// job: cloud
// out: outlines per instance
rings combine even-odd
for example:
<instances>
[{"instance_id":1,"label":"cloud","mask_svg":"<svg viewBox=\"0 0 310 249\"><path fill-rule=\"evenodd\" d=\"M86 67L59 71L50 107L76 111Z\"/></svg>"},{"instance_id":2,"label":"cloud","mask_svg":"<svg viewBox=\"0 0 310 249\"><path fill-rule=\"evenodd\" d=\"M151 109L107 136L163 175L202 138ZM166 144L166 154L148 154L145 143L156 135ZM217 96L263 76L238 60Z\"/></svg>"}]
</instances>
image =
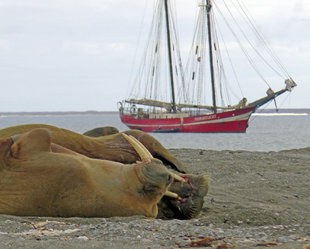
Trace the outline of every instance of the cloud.
<instances>
[{"instance_id":1,"label":"cloud","mask_svg":"<svg viewBox=\"0 0 310 249\"><path fill-rule=\"evenodd\" d=\"M76 52L91 55L96 55L101 53L102 52L101 45L100 43L88 42L70 41L65 41L62 46L63 50L65 51L72 52Z\"/></svg>"},{"instance_id":2,"label":"cloud","mask_svg":"<svg viewBox=\"0 0 310 249\"><path fill-rule=\"evenodd\" d=\"M66 52L71 52L89 55L97 55L111 53L116 54L120 54L127 50L128 46L128 45L124 43L100 43L94 42L74 41L64 41L62 45L62 49Z\"/></svg>"},{"instance_id":3,"label":"cloud","mask_svg":"<svg viewBox=\"0 0 310 249\"><path fill-rule=\"evenodd\" d=\"M41 103L51 104L41 108L70 109L69 103L73 103L74 108L84 108L86 103L79 104L76 100L88 90L93 88L98 82L97 92L105 88L105 84L109 84L109 94L105 95L98 108L110 106L115 107L115 103L124 95L121 91L125 91L129 80L132 67L132 60L138 66L140 55L145 45L143 41L149 33L148 25L152 17L153 1L146 0L20 0L0 0L0 15L3 20L1 24L0 49L2 64L0 76L0 82L6 82L7 92L12 91L18 84L25 86L22 90L23 95L32 97L32 93L28 91L36 87L39 96L44 95L50 95L51 90L42 90L36 86L46 85L55 90L55 99L62 95L66 100L57 107L53 101L42 98ZM260 29L275 51L281 58L298 83L307 82L310 35L307 31L310 23L309 17L310 5L308 0L295 0L291 1L275 0L237 0L244 2ZM186 62L187 55L190 48L197 7L197 1L180 0L171 2L176 8L183 62ZM2 106L6 108L15 105L15 110L22 107L22 95L18 101L13 101ZM227 47L234 53L238 46L231 40L225 40ZM296 100L304 101L304 106L309 106L309 102L306 97L301 98L294 91L293 95ZM72 89L78 87L82 89L73 96L64 93L70 93ZM33 103L25 108L30 110L40 105ZM223 0L218 0L215 4L219 4ZM14 86L11 91L8 86ZM246 78L246 82L253 81ZM107 99L113 95L114 99ZM248 73L241 74L246 77ZM300 83L300 89L304 89ZM92 99L93 93L89 93Z\"/></svg>"},{"instance_id":4,"label":"cloud","mask_svg":"<svg viewBox=\"0 0 310 249\"><path fill-rule=\"evenodd\" d=\"M8 40L0 40L0 51L6 51L10 50L12 46L12 42Z\"/></svg>"},{"instance_id":5,"label":"cloud","mask_svg":"<svg viewBox=\"0 0 310 249\"><path fill-rule=\"evenodd\" d=\"M136 0L125 1L121 0L67 0L0 0L0 9L6 8L23 9L42 9L50 11L56 10L61 11L83 11L88 10L98 12L115 13L116 10L119 13L127 13L127 15L132 15L127 9L134 10L134 14L141 12L141 8L145 5L144 1Z\"/></svg>"},{"instance_id":6,"label":"cloud","mask_svg":"<svg viewBox=\"0 0 310 249\"><path fill-rule=\"evenodd\" d=\"M92 9L98 11L106 10L107 6L105 3L110 1L90 0L86 1L82 0L55 0L51 1L31 0L26 1L16 0L2 0L0 3L0 8L17 8L40 9L50 9L48 10L56 9L61 10L84 9Z\"/></svg>"}]
</instances>

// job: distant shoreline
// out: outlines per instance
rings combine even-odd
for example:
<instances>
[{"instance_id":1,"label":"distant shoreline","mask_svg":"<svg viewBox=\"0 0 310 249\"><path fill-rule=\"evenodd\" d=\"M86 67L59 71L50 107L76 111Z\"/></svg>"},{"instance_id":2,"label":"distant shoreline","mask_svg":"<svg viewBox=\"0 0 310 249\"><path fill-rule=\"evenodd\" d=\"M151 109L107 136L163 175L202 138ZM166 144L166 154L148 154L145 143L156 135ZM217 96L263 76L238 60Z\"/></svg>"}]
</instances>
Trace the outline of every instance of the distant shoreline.
<instances>
[{"instance_id":1,"label":"distant shoreline","mask_svg":"<svg viewBox=\"0 0 310 249\"><path fill-rule=\"evenodd\" d=\"M105 115L117 115L119 111L56 111L38 112L33 111L29 112L0 112L0 117L7 116L77 116L86 115L88 116L92 115L96 116ZM279 109L278 111L275 109L265 109L256 111L256 113L305 113L310 114L310 108L303 108L299 109L295 108L297 109Z\"/></svg>"},{"instance_id":2,"label":"distant shoreline","mask_svg":"<svg viewBox=\"0 0 310 249\"><path fill-rule=\"evenodd\" d=\"M83 116L81 115L89 116L94 115L92 116L109 115L116 115L119 113L116 111L51 111L49 112L0 112L0 117L3 116Z\"/></svg>"}]
</instances>

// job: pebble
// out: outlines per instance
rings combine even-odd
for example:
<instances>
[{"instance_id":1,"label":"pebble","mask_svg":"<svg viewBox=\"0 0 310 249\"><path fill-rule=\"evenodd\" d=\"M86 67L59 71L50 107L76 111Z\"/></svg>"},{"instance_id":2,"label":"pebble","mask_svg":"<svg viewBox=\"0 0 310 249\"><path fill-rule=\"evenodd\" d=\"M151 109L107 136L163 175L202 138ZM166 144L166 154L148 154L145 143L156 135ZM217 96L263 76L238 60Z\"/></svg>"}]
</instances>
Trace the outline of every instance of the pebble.
<instances>
[{"instance_id":1,"label":"pebble","mask_svg":"<svg viewBox=\"0 0 310 249\"><path fill-rule=\"evenodd\" d=\"M76 238L83 241L87 241L90 239L88 237L84 236L80 236Z\"/></svg>"}]
</instances>

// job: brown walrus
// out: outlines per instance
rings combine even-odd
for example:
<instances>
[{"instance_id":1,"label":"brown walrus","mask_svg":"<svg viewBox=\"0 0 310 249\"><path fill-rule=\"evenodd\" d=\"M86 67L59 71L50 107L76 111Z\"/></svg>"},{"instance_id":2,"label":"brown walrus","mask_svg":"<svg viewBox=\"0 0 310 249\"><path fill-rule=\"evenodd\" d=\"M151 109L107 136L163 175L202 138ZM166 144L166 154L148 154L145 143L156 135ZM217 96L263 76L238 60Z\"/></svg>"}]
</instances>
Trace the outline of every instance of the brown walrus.
<instances>
[{"instance_id":1,"label":"brown walrus","mask_svg":"<svg viewBox=\"0 0 310 249\"><path fill-rule=\"evenodd\" d=\"M189 174L184 174L182 178L186 179L186 183L182 182L173 182L169 189L169 190L174 192L178 194L183 200L168 197L164 196L158 204L158 208L159 212L157 218L166 219L170 219L174 218L181 219L190 219L195 217L199 215L201 209L203 204L203 199L207 193L208 189L208 177L205 175L200 176ZM92 137L97 137L110 135L115 134L119 132L117 128L109 126L105 126L103 127L97 127L93 129L87 131L82 134L84 135ZM140 132L142 134L144 133Z\"/></svg>"},{"instance_id":2,"label":"brown walrus","mask_svg":"<svg viewBox=\"0 0 310 249\"><path fill-rule=\"evenodd\" d=\"M101 136L112 135L120 132L119 131L116 127L109 126L106 126L102 127L97 127L87 131L83 133L83 135L93 137L99 137Z\"/></svg>"},{"instance_id":3,"label":"brown walrus","mask_svg":"<svg viewBox=\"0 0 310 249\"><path fill-rule=\"evenodd\" d=\"M134 146L143 161L128 165L112 161L92 159L57 145L51 145L51 132L43 128L38 128L12 138L10 137L0 139L0 213L5 214L29 216L94 217L105 217L118 216L141 215L152 217L156 217L158 212L157 204L166 192L173 179L171 174L163 164L146 153L146 149L131 138L125 137ZM53 147L57 149L57 153L51 151Z\"/></svg>"},{"instance_id":4,"label":"brown walrus","mask_svg":"<svg viewBox=\"0 0 310 249\"><path fill-rule=\"evenodd\" d=\"M34 128L42 127L47 128L52 132L52 142L62 146L53 145L54 152L64 152L64 147L69 149L67 152L72 150L92 158L106 159L126 163L132 163L139 160L139 156L133 148L123 136L121 133L116 134L109 136L99 136L103 134L102 130L107 130L104 128L97 128L90 131L86 137L82 135L68 130L46 125L36 124L34 125L21 125L0 130L0 137L10 136L28 131ZM197 176L188 174L183 176L187 181L181 184L173 183L171 187L173 188L175 193L182 197L182 201L174 198L162 198L159 204L159 213L158 218L172 218L187 219L195 217L199 214L203 204L203 199L208 190L208 177L205 175ZM125 133L132 134L148 148L154 156L162 160L172 168L180 172L188 172L182 162L169 153L155 138L143 132L131 130ZM94 138L87 136L94 136L94 130L98 137ZM108 131L112 131L109 127Z\"/></svg>"},{"instance_id":5,"label":"brown walrus","mask_svg":"<svg viewBox=\"0 0 310 249\"><path fill-rule=\"evenodd\" d=\"M111 135L96 137L92 137L79 134L66 129L64 129L53 126L41 124L29 124L27 125L22 125L10 127L0 130L0 137L7 137L27 132L35 128L48 128L52 133L52 142L74 151L92 158L102 159L125 163L133 163L139 160L139 156L132 147L120 133L118 133ZM175 157L154 138L149 134L136 130L129 130L124 133L133 136L141 142L150 152L154 157L159 159L172 168L179 172L184 173L188 172L188 171L183 163Z\"/></svg>"}]
</instances>

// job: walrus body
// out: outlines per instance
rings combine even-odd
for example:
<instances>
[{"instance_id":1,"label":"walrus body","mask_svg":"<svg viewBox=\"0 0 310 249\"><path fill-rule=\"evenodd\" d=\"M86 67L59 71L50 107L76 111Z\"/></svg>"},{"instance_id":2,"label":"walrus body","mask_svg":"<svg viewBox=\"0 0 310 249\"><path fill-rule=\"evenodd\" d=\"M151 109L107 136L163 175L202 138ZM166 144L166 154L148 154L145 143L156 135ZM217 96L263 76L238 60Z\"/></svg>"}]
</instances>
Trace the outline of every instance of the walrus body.
<instances>
[{"instance_id":1,"label":"walrus body","mask_svg":"<svg viewBox=\"0 0 310 249\"><path fill-rule=\"evenodd\" d=\"M102 160L110 166L117 166L112 170L115 174L117 178L111 179L107 173L106 177L102 177L102 181L106 181L107 186L113 186L114 181L126 183L126 171L116 172L119 167L120 163L106 162L105 160L124 163L128 164L133 163L140 159L138 154L128 141L124 138L124 134L120 133L109 135L107 134L116 132L116 129L107 129L104 127L96 128L86 133L87 136L76 133L68 130L47 125L36 124L32 125L23 125L7 128L0 130L0 138L11 137L14 139L19 138L18 134L22 134L38 128L48 129L50 133L51 147L53 153L72 155L77 165L80 165L81 159L75 160L82 157L84 162L87 161L82 155L101 160L94 160L94 162ZM208 175L202 175L196 176L187 174L182 176L186 181L181 184L173 182L169 188L183 200L168 197L162 198L158 204L159 211L158 218L170 218L189 219L197 216L202 208L204 196L208 193ZM125 132L132 135L143 143L154 156L162 160L169 167L181 173L188 172L183 163L172 155L153 137L141 131L130 130ZM67 158L58 157L59 166L58 171L64 173L59 173L63 179L67 179L70 175L71 170L75 171L78 170L69 164L70 168L65 168ZM17 182L24 182L23 178L16 178L0 175L0 188L2 182L5 186ZM27 181L40 182L47 181L39 174L31 176ZM56 183L55 189L57 189L59 180L52 178L48 178L52 183ZM58 215L63 216L66 214L51 212L50 216ZM125 201L119 203L120 207L127 204ZM38 161L29 162L29 164L38 164ZM80 196L74 196L77 200L83 198ZM85 184L85 188L89 191L90 187ZM32 154L38 156L38 152L34 151ZM93 166L101 164L97 162L92 164ZM25 175L31 175L29 170ZM18 193L19 184L15 192ZM153 172L156 172L156 168L153 168ZM101 216L100 212L95 216ZM84 213L82 216L90 216ZM24 195L22 190L20 196ZM34 191L34 196L38 196ZM126 211L127 215L131 212ZM107 182L106 178L111 180ZM139 211L133 211L132 214ZM122 210L121 207L116 209ZM22 184L26 185L26 181ZM114 213L110 215L118 215ZM108 211L105 211L106 216ZM149 213L144 215L149 216Z\"/></svg>"},{"instance_id":2,"label":"walrus body","mask_svg":"<svg viewBox=\"0 0 310 249\"><path fill-rule=\"evenodd\" d=\"M46 129L38 128L12 138L8 137L0 139L0 213L4 214L34 216L56 216L67 217L71 216L88 217L100 217L142 215L152 217L157 217L157 204L164 194L171 183L171 176L165 166L155 159L148 163L137 163L128 165L120 163L103 160L92 159L56 145L57 154L51 150L51 133ZM20 129L17 133L24 133Z\"/></svg>"},{"instance_id":3,"label":"walrus body","mask_svg":"<svg viewBox=\"0 0 310 249\"><path fill-rule=\"evenodd\" d=\"M117 128L110 126L103 126L105 127L100 127L94 128L83 133L83 135L87 136L96 137L104 136L119 133L119 130Z\"/></svg>"},{"instance_id":4,"label":"walrus body","mask_svg":"<svg viewBox=\"0 0 310 249\"><path fill-rule=\"evenodd\" d=\"M83 135L64 129L48 125L40 124L31 124L29 125L23 125L11 127L0 130L0 138L7 137L26 132L36 128L48 128L52 133L52 142L91 158L101 159L119 162L128 164L136 162L140 158L130 144L125 140L121 133L97 137L92 137ZM150 152L153 156L161 160L166 164L169 164L171 167L179 172L184 173L188 171L181 161L176 158L154 138L148 134L137 130L127 130L125 133L133 136L141 142Z\"/></svg>"}]
</instances>

